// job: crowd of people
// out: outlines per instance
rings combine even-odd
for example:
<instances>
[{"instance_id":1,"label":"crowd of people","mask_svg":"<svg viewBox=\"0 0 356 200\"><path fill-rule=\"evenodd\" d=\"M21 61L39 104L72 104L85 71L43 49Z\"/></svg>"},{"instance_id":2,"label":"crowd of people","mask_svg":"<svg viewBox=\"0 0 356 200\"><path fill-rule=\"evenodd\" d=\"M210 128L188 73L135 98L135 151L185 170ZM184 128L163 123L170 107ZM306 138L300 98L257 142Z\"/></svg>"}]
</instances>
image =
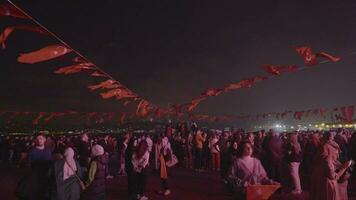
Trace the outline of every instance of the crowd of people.
<instances>
[{"instance_id":1,"label":"crowd of people","mask_svg":"<svg viewBox=\"0 0 356 200\"><path fill-rule=\"evenodd\" d=\"M348 130L342 129L323 131L277 132L273 130L265 131L247 132L243 130L216 130L200 129L197 124L193 123L181 123L175 126L170 124L160 133L150 133L135 134L128 132L115 135L97 135L84 132L79 135L49 135L37 134L33 136L4 136L0 138L0 159L2 163L11 163L20 168L30 168L29 172L19 181L16 190L17 199L42 200L48 199L69 200L87 199L92 200L101 200L106 198L106 180L119 176L127 176L128 185L128 200L146 200L150 198L146 196L146 177L149 172L155 172L157 179L160 179L161 189L159 193L167 197L175 190L169 186L170 171L173 167L189 169L194 173L212 173L219 176L229 192L238 199L246 198L246 190L249 186L258 185L280 185L280 192L296 195L301 194L304 190L308 189L310 199L317 200L348 200L348 182L355 177L354 166L354 160L356 156L356 134Z\"/></svg>"}]
</instances>

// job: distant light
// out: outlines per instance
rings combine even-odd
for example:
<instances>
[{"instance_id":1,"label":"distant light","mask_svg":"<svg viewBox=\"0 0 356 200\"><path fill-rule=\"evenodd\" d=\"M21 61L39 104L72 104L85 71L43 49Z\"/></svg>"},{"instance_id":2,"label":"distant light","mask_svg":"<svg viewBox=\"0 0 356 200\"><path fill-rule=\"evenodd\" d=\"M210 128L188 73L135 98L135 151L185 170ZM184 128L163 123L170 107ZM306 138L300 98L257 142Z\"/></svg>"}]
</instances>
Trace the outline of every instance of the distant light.
<instances>
[{"instance_id":1,"label":"distant light","mask_svg":"<svg viewBox=\"0 0 356 200\"><path fill-rule=\"evenodd\" d=\"M321 126L325 126L325 123L322 123Z\"/></svg>"},{"instance_id":2,"label":"distant light","mask_svg":"<svg viewBox=\"0 0 356 200\"><path fill-rule=\"evenodd\" d=\"M318 128L318 125L315 125L316 128Z\"/></svg>"},{"instance_id":3,"label":"distant light","mask_svg":"<svg viewBox=\"0 0 356 200\"><path fill-rule=\"evenodd\" d=\"M329 128L331 126L327 125L326 124L326 128Z\"/></svg>"},{"instance_id":4,"label":"distant light","mask_svg":"<svg viewBox=\"0 0 356 200\"><path fill-rule=\"evenodd\" d=\"M294 126L292 126L289 128L294 129Z\"/></svg>"},{"instance_id":5,"label":"distant light","mask_svg":"<svg viewBox=\"0 0 356 200\"><path fill-rule=\"evenodd\" d=\"M342 124L339 124L338 127L342 128Z\"/></svg>"}]
</instances>

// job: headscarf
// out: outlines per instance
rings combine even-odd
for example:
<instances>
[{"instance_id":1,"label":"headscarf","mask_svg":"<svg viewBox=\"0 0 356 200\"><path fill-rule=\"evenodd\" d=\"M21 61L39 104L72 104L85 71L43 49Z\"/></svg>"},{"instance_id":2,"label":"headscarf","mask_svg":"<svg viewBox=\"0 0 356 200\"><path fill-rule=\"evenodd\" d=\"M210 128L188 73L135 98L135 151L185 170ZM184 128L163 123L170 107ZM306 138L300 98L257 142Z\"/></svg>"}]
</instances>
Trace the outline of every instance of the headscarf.
<instances>
[{"instance_id":1,"label":"headscarf","mask_svg":"<svg viewBox=\"0 0 356 200\"><path fill-rule=\"evenodd\" d=\"M328 141L322 146L321 153L321 157L324 158L330 158L334 161L336 161L337 160L338 152L340 152L340 149L338 144L334 141Z\"/></svg>"},{"instance_id":2,"label":"headscarf","mask_svg":"<svg viewBox=\"0 0 356 200\"><path fill-rule=\"evenodd\" d=\"M69 178L71 176L75 174L77 170L76 163L74 159L74 150L70 147L68 147L65 151L64 156L65 164L64 162L63 175L63 180L65 180Z\"/></svg>"},{"instance_id":3,"label":"headscarf","mask_svg":"<svg viewBox=\"0 0 356 200\"><path fill-rule=\"evenodd\" d=\"M93 146L91 152L93 157L99 156L104 154L104 152L105 152L103 147L100 145L97 144Z\"/></svg>"}]
</instances>

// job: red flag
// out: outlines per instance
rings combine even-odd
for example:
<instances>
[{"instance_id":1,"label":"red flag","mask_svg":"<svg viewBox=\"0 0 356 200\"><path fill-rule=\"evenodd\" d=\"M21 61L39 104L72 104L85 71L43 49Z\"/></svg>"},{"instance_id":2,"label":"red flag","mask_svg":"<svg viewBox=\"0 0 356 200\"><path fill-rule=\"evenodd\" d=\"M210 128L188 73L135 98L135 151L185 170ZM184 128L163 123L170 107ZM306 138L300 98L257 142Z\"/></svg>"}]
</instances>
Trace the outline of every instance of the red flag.
<instances>
[{"instance_id":1,"label":"red flag","mask_svg":"<svg viewBox=\"0 0 356 200\"><path fill-rule=\"evenodd\" d=\"M62 112L54 112L52 113L47 117L43 120L45 121L43 122L48 123L52 118L56 117L63 116L66 114Z\"/></svg>"},{"instance_id":2,"label":"red flag","mask_svg":"<svg viewBox=\"0 0 356 200\"><path fill-rule=\"evenodd\" d=\"M223 89L219 89L211 88L212 89L208 89L200 94L202 95L200 96L217 96L223 92Z\"/></svg>"},{"instance_id":3,"label":"red flag","mask_svg":"<svg viewBox=\"0 0 356 200\"><path fill-rule=\"evenodd\" d=\"M131 102L127 100L125 102L124 100L123 106L126 106Z\"/></svg>"},{"instance_id":4,"label":"red flag","mask_svg":"<svg viewBox=\"0 0 356 200\"><path fill-rule=\"evenodd\" d=\"M162 116L167 114L169 112L165 109L161 108L156 108L154 114L156 118L158 118L162 117Z\"/></svg>"},{"instance_id":5,"label":"red flag","mask_svg":"<svg viewBox=\"0 0 356 200\"><path fill-rule=\"evenodd\" d=\"M36 63L50 60L64 55L71 52L73 50L61 45L51 45L38 50L33 52L22 54L17 58L18 62L32 64Z\"/></svg>"},{"instance_id":6,"label":"red flag","mask_svg":"<svg viewBox=\"0 0 356 200\"><path fill-rule=\"evenodd\" d=\"M311 47L307 46L301 46L303 47L299 47L295 48L296 52L303 58L305 63L308 65L313 65L317 64L317 60L316 53L315 55L311 49Z\"/></svg>"},{"instance_id":7,"label":"red flag","mask_svg":"<svg viewBox=\"0 0 356 200\"><path fill-rule=\"evenodd\" d=\"M152 109L152 105L147 101L145 100L141 100L138 105L137 107L136 114L137 116L141 117L145 117L150 113Z\"/></svg>"},{"instance_id":8,"label":"red flag","mask_svg":"<svg viewBox=\"0 0 356 200\"><path fill-rule=\"evenodd\" d=\"M94 69L93 66L94 66L93 63L85 62L87 63L82 63L70 66L60 68L54 72L57 74L64 74L66 75L80 72L84 70Z\"/></svg>"},{"instance_id":9,"label":"red flag","mask_svg":"<svg viewBox=\"0 0 356 200\"><path fill-rule=\"evenodd\" d=\"M180 117L183 115L182 110L182 106L184 105L172 105L174 115L179 118Z\"/></svg>"},{"instance_id":10,"label":"red flag","mask_svg":"<svg viewBox=\"0 0 356 200\"><path fill-rule=\"evenodd\" d=\"M322 57L327 59L328 60L332 62L337 62L341 59L340 57L336 57L324 52L321 52L317 54L318 57Z\"/></svg>"},{"instance_id":11,"label":"red flag","mask_svg":"<svg viewBox=\"0 0 356 200\"><path fill-rule=\"evenodd\" d=\"M284 72L294 72L298 70L298 67L294 65L288 66L278 66L266 64L266 65L261 66L267 71L267 72L273 75L279 75Z\"/></svg>"},{"instance_id":12,"label":"red flag","mask_svg":"<svg viewBox=\"0 0 356 200\"><path fill-rule=\"evenodd\" d=\"M328 109L322 108L320 108L319 111L320 115L324 117L324 115L327 110Z\"/></svg>"},{"instance_id":13,"label":"red flag","mask_svg":"<svg viewBox=\"0 0 356 200\"><path fill-rule=\"evenodd\" d=\"M122 113L120 117L120 121L118 122L123 123L127 115L127 113L123 112L125 113Z\"/></svg>"},{"instance_id":14,"label":"red flag","mask_svg":"<svg viewBox=\"0 0 356 200\"><path fill-rule=\"evenodd\" d=\"M17 25L19 26L14 26L5 28L3 32L0 35L0 43L3 49L7 48L6 47L5 43L7 39L12 33L13 31L17 30L21 30L30 31L46 35L51 35L48 32L40 27L36 26L28 25Z\"/></svg>"},{"instance_id":15,"label":"red flag","mask_svg":"<svg viewBox=\"0 0 356 200\"><path fill-rule=\"evenodd\" d=\"M250 88L256 83L260 81L266 80L268 79L267 77L257 76L252 78L246 79L244 79L237 83L233 84L229 84L229 85L225 87L225 91L226 90L238 89L244 87Z\"/></svg>"},{"instance_id":16,"label":"red flag","mask_svg":"<svg viewBox=\"0 0 356 200\"><path fill-rule=\"evenodd\" d=\"M352 106L342 107L340 108L342 116L345 121L346 122L351 123L349 122L353 122L354 108L353 104Z\"/></svg>"},{"instance_id":17,"label":"red flag","mask_svg":"<svg viewBox=\"0 0 356 200\"><path fill-rule=\"evenodd\" d=\"M125 88L116 88L118 89L113 89L106 92L100 94L103 99L108 99L114 97L116 97L117 100L120 100L126 98L132 98L136 97L136 95L132 93L132 92Z\"/></svg>"},{"instance_id":18,"label":"red flag","mask_svg":"<svg viewBox=\"0 0 356 200\"><path fill-rule=\"evenodd\" d=\"M32 124L35 125L39 124L39 120L47 113L44 112L40 112L36 118L32 121Z\"/></svg>"},{"instance_id":19,"label":"red flag","mask_svg":"<svg viewBox=\"0 0 356 200\"><path fill-rule=\"evenodd\" d=\"M200 102L206 99L206 97L201 97L203 96L199 97L196 99L192 100L192 101L188 106L187 110L189 111L187 112L192 112L197 106Z\"/></svg>"},{"instance_id":20,"label":"red flag","mask_svg":"<svg viewBox=\"0 0 356 200\"><path fill-rule=\"evenodd\" d=\"M85 114L86 118L87 121L92 120L90 119L98 114L97 112L90 112Z\"/></svg>"},{"instance_id":21,"label":"red flag","mask_svg":"<svg viewBox=\"0 0 356 200\"><path fill-rule=\"evenodd\" d=\"M115 116L116 113L112 112L109 112L107 118L108 121L112 121Z\"/></svg>"},{"instance_id":22,"label":"red flag","mask_svg":"<svg viewBox=\"0 0 356 200\"><path fill-rule=\"evenodd\" d=\"M309 116L312 111L313 110L307 110L304 116L305 117L309 117Z\"/></svg>"},{"instance_id":23,"label":"red flag","mask_svg":"<svg viewBox=\"0 0 356 200\"><path fill-rule=\"evenodd\" d=\"M303 47L299 47L295 48L296 52L301 56L303 57L305 63L310 66L318 64L317 59L318 58L325 58L330 61L332 62L336 62L340 60L340 58L338 57L336 57L324 52L316 53L313 52L311 48L312 47L306 46L301 46Z\"/></svg>"},{"instance_id":24,"label":"red flag","mask_svg":"<svg viewBox=\"0 0 356 200\"><path fill-rule=\"evenodd\" d=\"M24 19L31 19L31 18L22 12L12 5L10 4L4 4L0 5L0 16L8 16Z\"/></svg>"},{"instance_id":25,"label":"red flag","mask_svg":"<svg viewBox=\"0 0 356 200\"><path fill-rule=\"evenodd\" d=\"M109 79L107 80L102 82L96 85L92 85L88 86L89 89L93 91L93 90L100 89L112 89L118 86L116 83L117 83L117 82L111 79Z\"/></svg>"},{"instance_id":26,"label":"red flag","mask_svg":"<svg viewBox=\"0 0 356 200\"><path fill-rule=\"evenodd\" d=\"M71 60L74 62L80 63L84 63L88 61L86 60L82 57L76 56L78 57L75 57Z\"/></svg>"},{"instance_id":27,"label":"red flag","mask_svg":"<svg viewBox=\"0 0 356 200\"><path fill-rule=\"evenodd\" d=\"M93 74L92 72L90 76L97 77L106 77L108 76L98 71L94 71Z\"/></svg>"},{"instance_id":28,"label":"red flag","mask_svg":"<svg viewBox=\"0 0 356 200\"><path fill-rule=\"evenodd\" d=\"M292 112L293 111L286 111L282 113L281 116L283 118L287 116L288 114Z\"/></svg>"},{"instance_id":29,"label":"red flag","mask_svg":"<svg viewBox=\"0 0 356 200\"><path fill-rule=\"evenodd\" d=\"M296 111L294 114L294 118L298 120L302 120L301 119L303 116L305 112L303 111Z\"/></svg>"},{"instance_id":30,"label":"red flag","mask_svg":"<svg viewBox=\"0 0 356 200\"><path fill-rule=\"evenodd\" d=\"M313 115L318 115L319 113L319 109L315 109L312 111Z\"/></svg>"}]
</instances>

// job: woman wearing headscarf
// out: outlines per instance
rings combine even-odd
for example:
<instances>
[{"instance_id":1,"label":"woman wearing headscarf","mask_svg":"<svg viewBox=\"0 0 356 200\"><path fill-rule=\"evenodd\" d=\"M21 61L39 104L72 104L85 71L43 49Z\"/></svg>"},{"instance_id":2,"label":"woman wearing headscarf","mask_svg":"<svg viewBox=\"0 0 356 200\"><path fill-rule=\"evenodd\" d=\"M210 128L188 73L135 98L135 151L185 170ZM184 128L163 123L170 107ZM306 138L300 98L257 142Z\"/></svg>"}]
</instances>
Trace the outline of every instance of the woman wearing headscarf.
<instances>
[{"instance_id":1,"label":"woman wearing headscarf","mask_svg":"<svg viewBox=\"0 0 356 200\"><path fill-rule=\"evenodd\" d=\"M339 147L337 143L333 140L334 134L327 131L324 135L324 142L321 146L316 161L315 161L311 179L312 183L311 184L310 199L317 200L338 200L345 199L345 194L340 194L340 189L338 182L348 168L351 166L352 162L348 161L340 165L338 161L339 151Z\"/></svg>"},{"instance_id":2,"label":"woman wearing headscarf","mask_svg":"<svg viewBox=\"0 0 356 200\"><path fill-rule=\"evenodd\" d=\"M59 200L80 200L80 192L81 188L80 184L81 180L78 178L81 177L81 169L79 164L74 158L74 150L70 147L65 150L63 159L59 160L54 164L54 168L56 187L56 193L52 197L52 199Z\"/></svg>"},{"instance_id":3,"label":"woman wearing headscarf","mask_svg":"<svg viewBox=\"0 0 356 200\"><path fill-rule=\"evenodd\" d=\"M145 189L146 174L145 170L148 165L149 161L149 156L148 145L146 141L147 140L142 140L138 145L138 146L132 156L132 158L131 162L133 167L134 193L137 199L140 200L147 200L148 198L144 195Z\"/></svg>"},{"instance_id":4,"label":"woman wearing headscarf","mask_svg":"<svg viewBox=\"0 0 356 200\"><path fill-rule=\"evenodd\" d=\"M159 192L162 194L166 196L170 194L171 194L171 192L168 186L168 169L167 162L172 161L173 154L170 143L169 142L167 137L163 137L159 143L157 147L158 147L158 157L159 161L160 177L161 186L163 190Z\"/></svg>"},{"instance_id":5,"label":"woman wearing headscarf","mask_svg":"<svg viewBox=\"0 0 356 200\"><path fill-rule=\"evenodd\" d=\"M88 181L86 183L87 188L86 193L87 198L85 199L92 200L104 200L106 196L106 181L105 183L107 173L108 171L107 166L108 162L108 158L104 151L103 147L97 144L93 146L91 151L92 157L89 167Z\"/></svg>"},{"instance_id":6,"label":"woman wearing headscarf","mask_svg":"<svg viewBox=\"0 0 356 200\"><path fill-rule=\"evenodd\" d=\"M230 183L233 187L238 197L244 199L246 194L246 190L247 186L253 185L270 184L274 184L278 185L279 183L272 180L268 178L267 174L261 163L259 159L252 157L253 153L253 147L251 143L245 141L240 144L238 148L238 157L232 164L229 174L229 179Z\"/></svg>"}]
</instances>

